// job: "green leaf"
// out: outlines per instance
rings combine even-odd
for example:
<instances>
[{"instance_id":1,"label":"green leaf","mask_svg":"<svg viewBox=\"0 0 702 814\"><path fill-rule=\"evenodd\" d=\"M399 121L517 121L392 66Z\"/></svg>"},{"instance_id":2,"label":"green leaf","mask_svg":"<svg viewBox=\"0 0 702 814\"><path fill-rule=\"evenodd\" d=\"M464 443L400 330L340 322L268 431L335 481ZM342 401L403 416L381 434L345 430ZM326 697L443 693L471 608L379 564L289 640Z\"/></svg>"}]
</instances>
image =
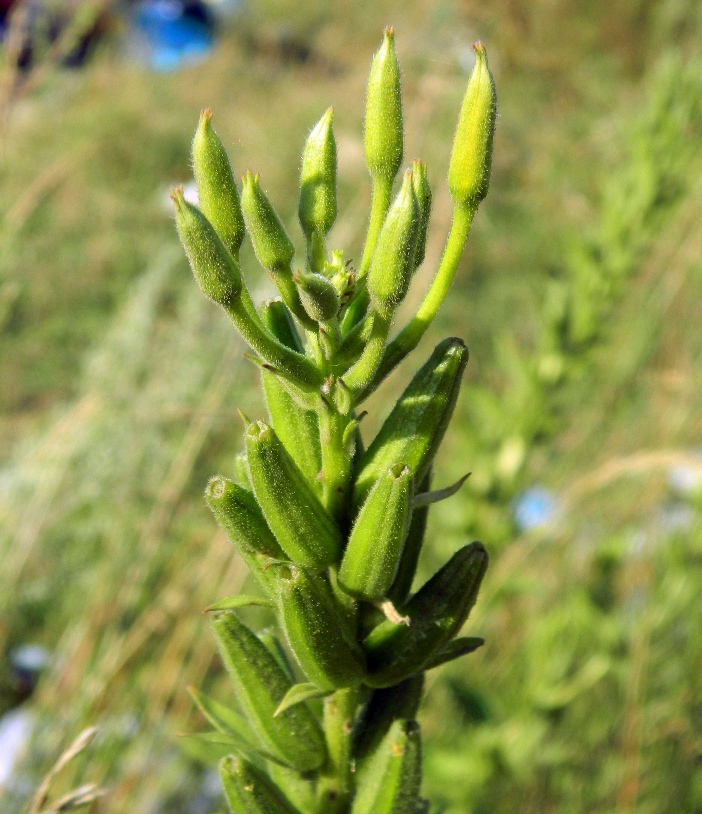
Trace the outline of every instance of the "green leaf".
<instances>
[{"instance_id":1,"label":"green leaf","mask_svg":"<svg viewBox=\"0 0 702 814\"><path fill-rule=\"evenodd\" d=\"M426 665L424 669L427 670L441 665L473 652L479 648L484 644L484 639L477 637L460 637L453 640L441 651L432 658Z\"/></svg>"},{"instance_id":2,"label":"green leaf","mask_svg":"<svg viewBox=\"0 0 702 814\"><path fill-rule=\"evenodd\" d=\"M274 717L288 709L298 704L312 699L325 697L332 694L334 690L321 689L314 684L305 682L293 685L287 692L281 701L274 714Z\"/></svg>"},{"instance_id":3,"label":"green leaf","mask_svg":"<svg viewBox=\"0 0 702 814\"><path fill-rule=\"evenodd\" d=\"M238 608L250 606L275 607L275 603L271 600L264 597L242 594L236 594L224 598L207 607L204 612L226 611L238 609Z\"/></svg>"},{"instance_id":4,"label":"green leaf","mask_svg":"<svg viewBox=\"0 0 702 814\"><path fill-rule=\"evenodd\" d=\"M255 748L256 738L245 719L233 710L189 685L188 691L197 706L208 721L221 733L236 738L240 738L247 742L250 747Z\"/></svg>"}]
</instances>

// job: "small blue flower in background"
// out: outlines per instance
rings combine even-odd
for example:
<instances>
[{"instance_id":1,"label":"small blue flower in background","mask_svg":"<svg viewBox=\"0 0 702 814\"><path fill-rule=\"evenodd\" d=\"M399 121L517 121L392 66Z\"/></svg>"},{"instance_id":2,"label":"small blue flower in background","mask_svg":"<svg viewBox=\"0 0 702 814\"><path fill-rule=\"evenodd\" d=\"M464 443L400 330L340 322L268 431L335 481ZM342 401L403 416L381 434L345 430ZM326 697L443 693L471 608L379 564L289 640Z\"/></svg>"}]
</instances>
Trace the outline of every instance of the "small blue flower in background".
<instances>
[{"instance_id":1,"label":"small blue flower in background","mask_svg":"<svg viewBox=\"0 0 702 814\"><path fill-rule=\"evenodd\" d=\"M513 505L514 522L520 531L527 531L544 525L554 518L556 507L556 500L554 494L544 487L532 487L520 493L515 499Z\"/></svg>"},{"instance_id":2,"label":"small blue flower in background","mask_svg":"<svg viewBox=\"0 0 702 814\"><path fill-rule=\"evenodd\" d=\"M214 27L212 18L203 3L185 2L178 0L146 0L138 4L134 17L131 45L138 59L154 70L162 72L170 72L187 65L199 62L206 58L214 44Z\"/></svg>"}]
</instances>

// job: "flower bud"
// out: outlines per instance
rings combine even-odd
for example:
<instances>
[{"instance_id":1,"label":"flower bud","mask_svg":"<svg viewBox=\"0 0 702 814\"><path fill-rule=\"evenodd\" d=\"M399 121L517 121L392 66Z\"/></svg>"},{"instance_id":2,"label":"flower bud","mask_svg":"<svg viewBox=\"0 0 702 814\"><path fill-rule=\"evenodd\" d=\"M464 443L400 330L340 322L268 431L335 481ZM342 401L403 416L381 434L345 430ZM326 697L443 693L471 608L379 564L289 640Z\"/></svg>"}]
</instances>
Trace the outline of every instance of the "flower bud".
<instances>
[{"instance_id":1,"label":"flower bud","mask_svg":"<svg viewBox=\"0 0 702 814\"><path fill-rule=\"evenodd\" d=\"M249 171L243 178L243 183L241 203L246 226L258 261L264 268L273 274L290 272L290 265L294 255L294 246L273 206L260 186L258 173L255 175Z\"/></svg>"},{"instance_id":2,"label":"flower bud","mask_svg":"<svg viewBox=\"0 0 702 814\"><path fill-rule=\"evenodd\" d=\"M418 805L422 774L422 756L420 727L415 720L398 720L393 723L385 737L372 755L360 768L357 781L357 791L351 810L351 814L415 814Z\"/></svg>"},{"instance_id":3,"label":"flower bud","mask_svg":"<svg viewBox=\"0 0 702 814\"><path fill-rule=\"evenodd\" d=\"M209 479L204 498L220 526L238 550L250 553L259 553L273 559L286 560L286 556L270 530L252 493L232 481L220 476Z\"/></svg>"},{"instance_id":4,"label":"flower bud","mask_svg":"<svg viewBox=\"0 0 702 814\"><path fill-rule=\"evenodd\" d=\"M477 206L487 194L490 178L496 114L496 92L493 78L489 70L486 52L482 42L473 45L476 55L476 61L462 105L451 156L448 175L449 190L454 203Z\"/></svg>"},{"instance_id":5,"label":"flower bud","mask_svg":"<svg viewBox=\"0 0 702 814\"><path fill-rule=\"evenodd\" d=\"M314 273L307 273L298 271L293 278L299 289L300 299L307 314L317 322L325 322L334 318L337 314L340 306L339 295L332 281L320 274Z\"/></svg>"},{"instance_id":6,"label":"flower bud","mask_svg":"<svg viewBox=\"0 0 702 814\"><path fill-rule=\"evenodd\" d=\"M196 207L184 199L182 187L171 191L171 197L174 204L177 230L194 275L204 294L220 305L227 307L238 297L242 289L242 277L238 262L226 247L204 214Z\"/></svg>"},{"instance_id":7,"label":"flower bud","mask_svg":"<svg viewBox=\"0 0 702 814\"><path fill-rule=\"evenodd\" d=\"M247 457L254 493L269 526L283 549L292 561L318 570L322 570L340 559L343 541L335 523L316 495L290 454L286 450L271 427L260 420L248 426L245 434Z\"/></svg>"},{"instance_id":8,"label":"flower bud","mask_svg":"<svg viewBox=\"0 0 702 814\"><path fill-rule=\"evenodd\" d=\"M220 775L224 791L231 811L236 814L300 814L297 810L286 798L280 790L264 771L245 759L231 755L220 760Z\"/></svg>"},{"instance_id":9,"label":"flower bud","mask_svg":"<svg viewBox=\"0 0 702 814\"><path fill-rule=\"evenodd\" d=\"M414 377L397 402L376 436L360 460L354 491L354 504L360 506L373 485L394 462L403 461L414 471L416 482L421 482L429 468L445 432L454 409L468 356L467 348L459 338L449 338L438 344L430 358Z\"/></svg>"},{"instance_id":10,"label":"flower bud","mask_svg":"<svg viewBox=\"0 0 702 814\"><path fill-rule=\"evenodd\" d=\"M362 650L347 630L342 611L338 606L328 583L323 577L308 573L305 569L291 566L280 568L282 572L279 583L279 618L292 651L308 679L322 690L335 689L358 685L364 676L365 659Z\"/></svg>"},{"instance_id":11,"label":"flower bud","mask_svg":"<svg viewBox=\"0 0 702 814\"><path fill-rule=\"evenodd\" d=\"M293 684L262 641L232 613L224 613L213 619L212 625L224 664L235 689L237 699L242 708L251 727L267 750L281 761L301 771L309 771L320 767L326 756L324 738L319 723L309 707L303 702L274 717L278 705Z\"/></svg>"},{"instance_id":12,"label":"flower bud","mask_svg":"<svg viewBox=\"0 0 702 814\"><path fill-rule=\"evenodd\" d=\"M384 598L396 575L407 530L413 494L413 479L411 470L401 462L394 465L377 481L359 512L351 532L338 577L339 582L343 589L352 595L371 601Z\"/></svg>"},{"instance_id":13,"label":"flower bud","mask_svg":"<svg viewBox=\"0 0 702 814\"><path fill-rule=\"evenodd\" d=\"M379 235L368 275L368 289L373 306L385 319L389 319L395 309L404 298L408 290L414 268L414 261L420 212L413 189L412 172L407 170L403 184L386 217Z\"/></svg>"},{"instance_id":14,"label":"flower bud","mask_svg":"<svg viewBox=\"0 0 702 814\"><path fill-rule=\"evenodd\" d=\"M403 152L403 121L399 66L394 49L394 29L390 27L385 29L383 43L374 56L371 66L367 91L365 126L365 155L367 165L373 178L381 178L391 183L402 164Z\"/></svg>"},{"instance_id":15,"label":"flower bud","mask_svg":"<svg viewBox=\"0 0 702 814\"><path fill-rule=\"evenodd\" d=\"M386 621L375 627L363 642L368 660L367 685L375 687L389 687L424 669L460 630L475 602L481 582L487 569L488 557L483 544L475 542L459 550L410 600L401 610L411 618L409 626Z\"/></svg>"},{"instance_id":16,"label":"flower bud","mask_svg":"<svg viewBox=\"0 0 702 814\"><path fill-rule=\"evenodd\" d=\"M360 720L355 730L356 734L354 752L358 767L368 757L374 753L394 722L398 720L410 720L415 718L422 698L425 681L424 673L419 673L390 688L375 690L366 706L362 711Z\"/></svg>"},{"instance_id":17,"label":"flower bud","mask_svg":"<svg viewBox=\"0 0 702 814\"><path fill-rule=\"evenodd\" d=\"M426 241L432 201L432 193L428 182L425 163L419 160L414 160L412 170L412 184L419 211L419 216L413 270L418 268L422 263L425 257Z\"/></svg>"},{"instance_id":18,"label":"flower bud","mask_svg":"<svg viewBox=\"0 0 702 814\"><path fill-rule=\"evenodd\" d=\"M195 179L197 184L200 207L230 252L236 257L244 240L245 226L238 192L226 151L220 139L211 124L212 112L208 109L201 112L199 124L192 143L192 160Z\"/></svg>"},{"instance_id":19,"label":"flower bud","mask_svg":"<svg viewBox=\"0 0 702 814\"><path fill-rule=\"evenodd\" d=\"M303 149L298 214L303 231L309 239L315 233L324 235L330 230L336 218L337 210L336 178L337 164L336 145L332 129L333 109L329 108L311 132Z\"/></svg>"}]
</instances>

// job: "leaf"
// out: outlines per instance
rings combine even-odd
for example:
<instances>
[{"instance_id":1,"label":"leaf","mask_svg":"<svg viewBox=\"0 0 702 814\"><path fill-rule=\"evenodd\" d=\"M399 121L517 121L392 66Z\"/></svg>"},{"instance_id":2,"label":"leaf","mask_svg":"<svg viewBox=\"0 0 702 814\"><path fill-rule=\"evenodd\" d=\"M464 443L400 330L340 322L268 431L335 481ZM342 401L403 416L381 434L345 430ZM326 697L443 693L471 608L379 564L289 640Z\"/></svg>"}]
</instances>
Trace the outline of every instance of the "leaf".
<instances>
[{"instance_id":1,"label":"leaf","mask_svg":"<svg viewBox=\"0 0 702 814\"><path fill-rule=\"evenodd\" d=\"M433 504L449 498L458 492L471 473L467 473L452 485L439 490L435 490L415 495L413 502L414 509L420 506L425 506Z\"/></svg>"},{"instance_id":2,"label":"leaf","mask_svg":"<svg viewBox=\"0 0 702 814\"><path fill-rule=\"evenodd\" d=\"M189 685L188 690L195 703L208 721L220 732L231 737L243 739L251 748L256 748L256 738L245 719L233 710Z\"/></svg>"},{"instance_id":3,"label":"leaf","mask_svg":"<svg viewBox=\"0 0 702 814\"><path fill-rule=\"evenodd\" d=\"M325 697L332 694L334 690L321 689L312 683L300 683L294 685L288 690L275 711L274 717L279 715L284 711L298 704L312 699Z\"/></svg>"},{"instance_id":4,"label":"leaf","mask_svg":"<svg viewBox=\"0 0 702 814\"><path fill-rule=\"evenodd\" d=\"M226 611L248 606L274 607L274 603L271 600L264 597L242 594L236 594L224 598L207 607L204 612Z\"/></svg>"},{"instance_id":5,"label":"leaf","mask_svg":"<svg viewBox=\"0 0 702 814\"><path fill-rule=\"evenodd\" d=\"M473 652L484 644L484 639L477 637L460 637L453 640L441 651L437 654L427 663L423 669L428 670Z\"/></svg>"},{"instance_id":6,"label":"leaf","mask_svg":"<svg viewBox=\"0 0 702 814\"><path fill-rule=\"evenodd\" d=\"M180 733L177 737L191 739L200 741L206 744L227 746L231 752L246 757L254 759L258 757L287 768L292 768L289 764L266 751L250 744L244 739L238 736L223 733L218 731L212 732L188 733Z\"/></svg>"}]
</instances>

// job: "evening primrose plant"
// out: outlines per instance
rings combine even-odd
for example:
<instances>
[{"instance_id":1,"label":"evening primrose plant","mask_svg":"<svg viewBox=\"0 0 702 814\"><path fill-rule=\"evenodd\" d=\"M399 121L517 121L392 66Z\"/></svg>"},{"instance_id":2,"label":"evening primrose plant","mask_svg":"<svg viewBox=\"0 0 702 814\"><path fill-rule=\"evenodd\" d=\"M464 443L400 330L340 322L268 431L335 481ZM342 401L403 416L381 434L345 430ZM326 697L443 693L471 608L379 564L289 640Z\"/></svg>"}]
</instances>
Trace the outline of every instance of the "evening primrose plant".
<instances>
[{"instance_id":1,"label":"evening primrose plant","mask_svg":"<svg viewBox=\"0 0 702 814\"><path fill-rule=\"evenodd\" d=\"M372 203L365 246L358 268L327 239L337 215L336 154L331 108L311 131L303 150L298 214L306 246L306 268L294 268L295 246L255 174L246 173L239 193L227 154L212 126L212 113L203 111L191 148L200 208L186 201L181 189L173 192L178 232L201 290L223 308L252 350L250 358L260 367L269 420L245 420L244 451L232 465L232 472L210 479L205 500L260 586L260 594L229 596L211 605L212 627L236 695L236 710L193 689L193 698L216 731L209 738L232 752L219 764L225 795L233 814L415 814L429 809L421 797L421 734L415 719L427 670L476 650L483 640L459 635L475 600L487 566L487 554L481 542L464 546L413 595L411 591L431 504L451 496L462 484L431 491L431 466L454 409L469 352L460 338L442 340L408 385L367 448L360 433L363 402L418 344L450 290L476 210L488 191L496 110L495 90L482 43L475 44L476 61L461 110L447 176L454 214L444 253L432 283L415 315L391 338L394 317L424 256L432 197L424 163L415 160L396 185L404 154L402 100L393 29L388 28L370 67L365 122L365 154L372 181ZM243 277L238 257L247 234L259 263L268 271L281 297L256 306ZM240 618L239 610L249 605L268 606L277 620L276 632L254 633Z\"/></svg>"}]
</instances>

